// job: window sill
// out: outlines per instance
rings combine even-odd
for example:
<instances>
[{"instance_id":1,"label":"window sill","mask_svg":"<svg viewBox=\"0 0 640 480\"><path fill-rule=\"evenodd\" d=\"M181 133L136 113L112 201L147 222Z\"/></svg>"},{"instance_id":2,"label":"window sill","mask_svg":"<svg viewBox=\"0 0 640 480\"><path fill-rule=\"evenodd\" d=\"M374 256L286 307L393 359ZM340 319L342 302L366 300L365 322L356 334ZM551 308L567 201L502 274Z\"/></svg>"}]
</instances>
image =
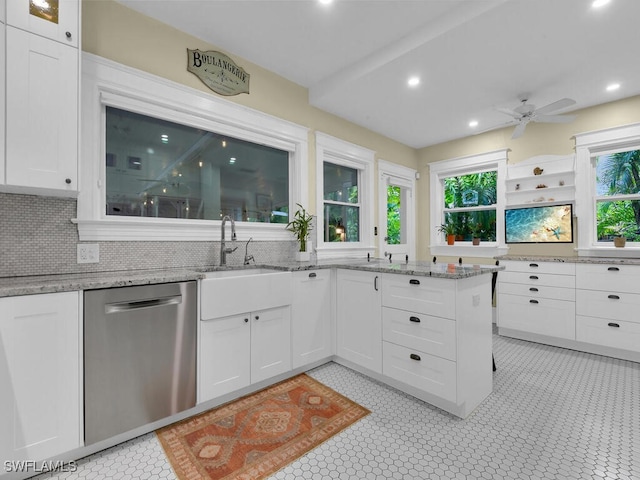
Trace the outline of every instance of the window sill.
<instances>
[{"instance_id":1,"label":"window sill","mask_svg":"<svg viewBox=\"0 0 640 480\"><path fill-rule=\"evenodd\" d=\"M475 257L484 258L492 258L497 256L504 255L508 253L509 248L505 246L499 246L495 244L482 244L474 246L469 242L458 242L453 245L431 245L430 250L432 255L439 256Z\"/></svg>"},{"instance_id":2,"label":"window sill","mask_svg":"<svg viewBox=\"0 0 640 480\"><path fill-rule=\"evenodd\" d=\"M625 247L601 246L586 248L576 248L579 257L600 257L623 258L640 258L640 245L636 246L632 246L626 245Z\"/></svg>"}]
</instances>

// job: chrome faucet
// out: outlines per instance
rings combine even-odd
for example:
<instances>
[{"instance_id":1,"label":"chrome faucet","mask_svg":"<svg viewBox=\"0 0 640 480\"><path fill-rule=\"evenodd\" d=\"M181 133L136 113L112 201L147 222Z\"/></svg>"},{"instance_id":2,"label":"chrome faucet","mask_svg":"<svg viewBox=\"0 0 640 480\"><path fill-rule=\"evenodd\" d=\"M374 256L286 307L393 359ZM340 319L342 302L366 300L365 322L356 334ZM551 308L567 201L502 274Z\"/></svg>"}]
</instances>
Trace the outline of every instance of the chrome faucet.
<instances>
[{"instance_id":1,"label":"chrome faucet","mask_svg":"<svg viewBox=\"0 0 640 480\"><path fill-rule=\"evenodd\" d=\"M226 247L225 238L225 224L228 219L231 223L231 238L232 242L236 241L235 223L233 219L229 215L225 215L222 220L221 227L221 237L220 260L220 265L222 266L226 265L226 254L234 252L238 247L232 248L230 247Z\"/></svg>"},{"instance_id":2,"label":"chrome faucet","mask_svg":"<svg viewBox=\"0 0 640 480\"><path fill-rule=\"evenodd\" d=\"M255 261L254 256L248 254L248 246L252 239L252 237L246 242L245 250L244 265L249 265L252 260L255 264Z\"/></svg>"}]
</instances>

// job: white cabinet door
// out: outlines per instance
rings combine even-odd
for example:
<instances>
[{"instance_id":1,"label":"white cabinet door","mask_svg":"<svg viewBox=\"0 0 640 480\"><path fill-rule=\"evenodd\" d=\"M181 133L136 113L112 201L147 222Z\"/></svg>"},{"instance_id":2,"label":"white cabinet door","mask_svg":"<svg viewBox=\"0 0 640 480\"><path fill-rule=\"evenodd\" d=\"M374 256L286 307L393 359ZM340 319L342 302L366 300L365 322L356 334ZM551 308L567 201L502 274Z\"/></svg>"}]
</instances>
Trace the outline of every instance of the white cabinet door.
<instances>
[{"instance_id":1,"label":"white cabinet door","mask_svg":"<svg viewBox=\"0 0 640 480\"><path fill-rule=\"evenodd\" d=\"M337 355L356 364L378 373L382 373L382 341L381 298L380 289L381 279L379 274L348 270L337 270L337 320L336 325Z\"/></svg>"},{"instance_id":2,"label":"white cabinet door","mask_svg":"<svg viewBox=\"0 0 640 480\"><path fill-rule=\"evenodd\" d=\"M332 354L331 347L331 269L323 270L294 272L293 278L292 331L292 354L293 368L297 368L328 357Z\"/></svg>"},{"instance_id":3,"label":"white cabinet door","mask_svg":"<svg viewBox=\"0 0 640 480\"><path fill-rule=\"evenodd\" d=\"M6 22L10 25L71 46L78 47L79 33L79 18L80 2L76 0L53 0L48 2L35 0L7 0Z\"/></svg>"},{"instance_id":4,"label":"white cabinet door","mask_svg":"<svg viewBox=\"0 0 640 480\"><path fill-rule=\"evenodd\" d=\"M290 306L252 312L251 323L251 382L254 383L291 370L291 310Z\"/></svg>"},{"instance_id":5,"label":"white cabinet door","mask_svg":"<svg viewBox=\"0 0 640 480\"><path fill-rule=\"evenodd\" d=\"M250 315L246 314L202 321L200 333L200 354L199 403L209 400L249 385L251 364L250 355L250 337L251 325L249 321Z\"/></svg>"},{"instance_id":6,"label":"white cabinet door","mask_svg":"<svg viewBox=\"0 0 640 480\"><path fill-rule=\"evenodd\" d=\"M0 383L0 457L4 460L42 460L80 447L80 422L79 297L78 292L59 293L0 298Z\"/></svg>"},{"instance_id":7,"label":"white cabinet door","mask_svg":"<svg viewBox=\"0 0 640 480\"><path fill-rule=\"evenodd\" d=\"M78 189L77 182L78 72L78 50L9 26L6 33L6 112L7 116L6 135L6 185L19 186L70 192L71 196Z\"/></svg>"}]
</instances>

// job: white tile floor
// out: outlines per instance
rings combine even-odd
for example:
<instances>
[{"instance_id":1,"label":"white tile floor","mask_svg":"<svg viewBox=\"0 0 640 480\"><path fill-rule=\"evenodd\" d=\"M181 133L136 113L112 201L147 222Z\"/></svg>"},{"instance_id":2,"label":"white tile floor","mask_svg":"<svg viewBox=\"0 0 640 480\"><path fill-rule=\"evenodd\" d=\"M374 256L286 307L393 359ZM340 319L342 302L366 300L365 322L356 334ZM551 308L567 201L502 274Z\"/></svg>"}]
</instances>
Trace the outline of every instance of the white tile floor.
<instances>
[{"instance_id":1,"label":"white tile floor","mask_svg":"<svg viewBox=\"0 0 640 480\"><path fill-rule=\"evenodd\" d=\"M371 410L371 414L275 474L272 479L466 479L593 479L640 480L640 364L505 338L494 335L494 349L498 370L494 375L494 392L468 419L462 420L332 362L308 373L312 376ZM77 479L171 479L175 476L154 434L149 434L79 461L77 472L41 475L42 478Z\"/></svg>"}]
</instances>

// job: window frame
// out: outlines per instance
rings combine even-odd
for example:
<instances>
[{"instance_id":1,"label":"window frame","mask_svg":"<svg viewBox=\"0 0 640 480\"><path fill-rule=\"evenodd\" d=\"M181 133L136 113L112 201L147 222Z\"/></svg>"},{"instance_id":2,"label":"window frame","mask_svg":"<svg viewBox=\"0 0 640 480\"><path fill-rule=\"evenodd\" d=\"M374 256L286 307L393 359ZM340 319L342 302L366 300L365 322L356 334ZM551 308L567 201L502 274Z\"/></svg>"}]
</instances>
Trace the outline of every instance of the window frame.
<instances>
[{"instance_id":1,"label":"window frame","mask_svg":"<svg viewBox=\"0 0 640 480\"><path fill-rule=\"evenodd\" d=\"M579 220L578 225L578 256L615 257L637 257L640 250L640 242L634 242L622 248L617 248L612 244L597 242L597 235L596 202L604 198L597 195L596 186L596 157L602 155L615 152L640 149L640 123L575 134L576 162L576 215ZM610 201L623 199L610 196Z\"/></svg>"},{"instance_id":2,"label":"window frame","mask_svg":"<svg viewBox=\"0 0 640 480\"><path fill-rule=\"evenodd\" d=\"M107 216L105 210L106 168L104 160L106 153L106 105L142 114L152 116L248 141L263 144L289 152L289 194L290 218L295 212L296 203L307 204L308 197L308 128L280 119L258 111L88 53L82 53L82 113L80 183L77 222L80 241L199 241L219 240L220 220L181 219L145 217L129 217ZM237 236L262 240L294 240L292 234L285 229L285 225L253 222L236 222Z\"/></svg>"},{"instance_id":3,"label":"window frame","mask_svg":"<svg viewBox=\"0 0 640 480\"><path fill-rule=\"evenodd\" d=\"M432 255L449 256L493 257L508 253L508 248L504 241L505 181L508 149L502 149L481 154L477 154L434 162L426 165L429 169L430 175L430 225L429 235L430 243L429 247ZM490 242L484 241L475 247L470 241L456 241L454 245L447 245L443 234L437 230L442 221L445 210L444 199L444 178L489 171L497 171L496 188L496 242ZM488 210L484 207L470 207L474 209Z\"/></svg>"},{"instance_id":4,"label":"window frame","mask_svg":"<svg viewBox=\"0 0 640 480\"><path fill-rule=\"evenodd\" d=\"M315 133L316 146L316 208L317 212L316 251L318 259L344 257L366 257L367 253L374 254L375 250L373 230L374 220L374 152L368 149L320 132ZM325 242L321 227L324 223L324 162L356 169L358 173L358 192L360 213L359 230L359 242Z\"/></svg>"}]
</instances>

